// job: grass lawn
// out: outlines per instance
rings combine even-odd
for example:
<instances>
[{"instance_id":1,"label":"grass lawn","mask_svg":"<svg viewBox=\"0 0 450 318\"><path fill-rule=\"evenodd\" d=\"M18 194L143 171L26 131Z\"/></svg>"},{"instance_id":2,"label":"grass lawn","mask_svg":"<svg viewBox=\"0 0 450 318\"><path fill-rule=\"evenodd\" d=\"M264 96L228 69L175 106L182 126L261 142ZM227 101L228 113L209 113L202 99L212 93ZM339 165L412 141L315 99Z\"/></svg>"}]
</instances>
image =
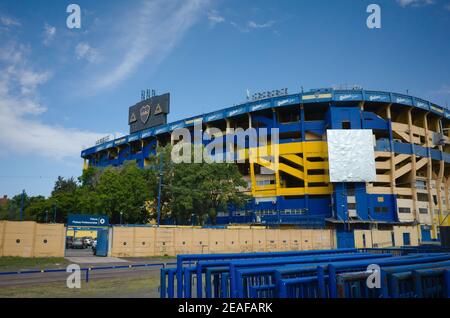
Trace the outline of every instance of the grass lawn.
<instances>
[{"instance_id":1,"label":"grass lawn","mask_svg":"<svg viewBox=\"0 0 450 318\"><path fill-rule=\"evenodd\" d=\"M88 284L82 280L80 289L70 289L66 287L66 281L27 286L18 286L4 287L0 288L0 298L29 298L33 297L40 298L85 298L126 297L131 298L154 297L159 297L158 287L159 285L159 275L153 275L149 277L115 278L101 279L91 280Z\"/></svg>"},{"instance_id":2,"label":"grass lawn","mask_svg":"<svg viewBox=\"0 0 450 318\"><path fill-rule=\"evenodd\" d=\"M69 263L67 260L61 257L37 258L8 257L0 257L0 271L15 270L35 269L54 268L65 268Z\"/></svg>"}]
</instances>

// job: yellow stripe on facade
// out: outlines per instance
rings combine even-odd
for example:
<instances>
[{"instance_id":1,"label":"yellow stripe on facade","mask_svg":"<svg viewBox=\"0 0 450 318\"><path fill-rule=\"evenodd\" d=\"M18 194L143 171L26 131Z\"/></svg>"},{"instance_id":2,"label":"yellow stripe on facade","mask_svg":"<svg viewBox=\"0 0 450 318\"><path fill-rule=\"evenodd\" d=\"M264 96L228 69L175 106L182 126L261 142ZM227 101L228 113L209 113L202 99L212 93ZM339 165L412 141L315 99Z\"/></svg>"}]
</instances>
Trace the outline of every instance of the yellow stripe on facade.
<instances>
[{"instance_id":1,"label":"yellow stripe on facade","mask_svg":"<svg viewBox=\"0 0 450 318\"><path fill-rule=\"evenodd\" d=\"M251 168L255 164L271 170L278 174L281 172L303 181L304 187L287 187L281 183L277 182L275 184L266 186L257 186L254 169L250 169L250 177L252 184L252 195L256 197L285 196L293 196L309 194L318 195L332 194L332 186L329 181L327 157L328 157L327 141L312 141L310 142L299 142L280 144L273 147L269 144L264 146L247 149L242 149L238 151L238 156L239 160L249 160ZM323 174L308 174L308 170L323 170ZM323 161L309 161L308 158L319 158ZM279 163L280 158L285 160Z\"/></svg>"},{"instance_id":2,"label":"yellow stripe on facade","mask_svg":"<svg viewBox=\"0 0 450 318\"><path fill-rule=\"evenodd\" d=\"M331 92L326 94L320 94L314 95L316 94L310 95L306 95L302 96L302 100L306 100L321 99L331 98L332 96Z\"/></svg>"}]
</instances>

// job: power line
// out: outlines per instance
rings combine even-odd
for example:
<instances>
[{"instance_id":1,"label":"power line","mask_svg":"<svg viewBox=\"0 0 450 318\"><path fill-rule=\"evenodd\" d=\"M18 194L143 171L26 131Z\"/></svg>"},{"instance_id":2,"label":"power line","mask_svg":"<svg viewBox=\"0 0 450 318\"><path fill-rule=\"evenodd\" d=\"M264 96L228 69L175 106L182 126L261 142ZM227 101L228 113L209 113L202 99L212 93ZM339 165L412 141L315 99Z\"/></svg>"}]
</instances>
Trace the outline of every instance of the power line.
<instances>
[{"instance_id":1,"label":"power line","mask_svg":"<svg viewBox=\"0 0 450 318\"><path fill-rule=\"evenodd\" d=\"M57 176L1 176L0 174L0 178L27 178L44 179L54 179L59 177Z\"/></svg>"}]
</instances>

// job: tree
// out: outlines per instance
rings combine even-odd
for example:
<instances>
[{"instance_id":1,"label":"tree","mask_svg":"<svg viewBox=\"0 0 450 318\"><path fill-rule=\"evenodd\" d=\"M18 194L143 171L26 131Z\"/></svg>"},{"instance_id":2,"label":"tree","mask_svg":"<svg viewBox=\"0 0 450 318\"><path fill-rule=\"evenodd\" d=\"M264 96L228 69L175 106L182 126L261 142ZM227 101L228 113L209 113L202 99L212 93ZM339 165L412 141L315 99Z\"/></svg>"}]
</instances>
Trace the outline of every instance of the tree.
<instances>
[{"instance_id":1,"label":"tree","mask_svg":"<svg viewBox=\"0 0 450 318\"><path fill-rule=\"evenodd\" d=\"M73 193L77 188L77 183L73 177L66 179L60 176L58 176L58 177L53 190L52 192L52 196L59 193Z\"/></svg>"},{"instance_id":2,"label":"tree","mask_svg":"<svg viewBox=\"0 0 450 318\"><path fill-rule=\"evenodd\" d=\"M208 218L214 223L218 211L227 209L231 205L242 206L248 198L236 188L246 185L235 164L219 163L184 163L174 164L171 159L172 146L168 146L157 149L157 154L149 157L145 169L138 168L135 161L127 161L120 167L109 167L101 169L92 167L86 169L78 179L58 177L50 197L24 197L25 218L42 222L53 221L54 209L57 208L57 222L66 222L68 213L105 214L109 216L111 223L116 224L120 222L120 215L122 211L124 223L146 223L157 217L157 198L159 181L162 175L161 202L161 220L175 220L177 224L189 224L194 220L203 225ZM21 194L15 196L9 201L8 206L0 211L0 218L12 214L18 217L22 198Z\"/></svg>"},{"instance_id":3,"label":"tree","mask_svg":"<svg viewBox=\"0 0 450 318\"><path fill-rule=\"evenodd\" d=\"M9 200L6 208L8 212L8 219L13 220L19 220L20 218L20 211L22 204L22 193L19 194L14 196ZM26 210L28 207L30 203L30 198L25 192L23 195L23 218L26 219Z\"/></svg>"},{"instance_id":4,"label":"tree","mask_svg":"<svg viewBox=\"0 0 450 318\"><path fill-rule=\"evenodd\" d=\"M173 193L172 197L173 201L171 207L178 220L186 222L187 218L194 214L201 225L209 218L214 222L218 210L227 210L229 205L242 206L247 201L247 196L236 188L247 185L238 170L236 165L227 163L213 163L209 164L205 163L198 164L190 163L186 163L176 165L175 170L175 175L172 189Z\"/></svg>"},{"instance_id":5,"label":"tree","mask_svg":"<svg viewBox=\"0 0 450 318\"><path fill-rule=\"evenodd\" d=\"M88 168L83 170L82 174L79 178L78 176L78 181L81 185L81 187L83 187L88 188L92 190L94 186L98 181L98 176L99 178L100 173L99 169L95 167L89 166Z\"/></svg>"},{"instance_id":6,"label":"tree","mask_svg":"<svg viewBox=\"0 0 450 318\"><path fill-rule=\"evenodd\" d=\"M51 200L47 199L42 196L30 197L30 203L26 210L27 218L39 222L48 222L53 221L53 212Z\"/></svg>"},{"instance_id":7,"label":"tree","mask_svg":"<svg viewBox=\"0 0 450 318\"><path fill-rule=\"evenodd\" d=\"M145 208L145 201L150 199L151 190L142 170L137 167L135 161L130 161L125 163L121 168L109 167L104 169L99 176L98 183L94 188L99 200L102 211L108 215L113 223L119 223L120 219L120 212L124 213L124 221L131 223L144 222L148 217Z\"/></svg>"},{"instance_id":8,"label":"tree","mask_svg":"<svg viewBox=\"0 0 450 318\"><path fill-rule=\"evenodd\" d=\"M57 216L59 221L65 222L69 213L74 213L78 212L78 198L77 193L78 185L73 177L66 179L58 177L53 190L49 199L52 213L53 213L55 208L57 211Z\"/></svg>"},{"instance_id":9,"label":"tree","mask_svg":"<svg viewBox=\"0 0 450 318\"><path fill-rule=\"evenodd\" d=\"M152 168L151 169L156 177L159 173L159 160L163 157L163 184L161 198L162 205L161 216L164 219L170 218L175 219L177 224L187 224L192 222L193 217L202 225L209 218L214 222L218 210L226 210L230 204L237 206L241 206L247 201L247 196L236 189L246 185L235 164L221 163L192 163L183 163L173 164L170 158L171 146L167 146L158 150L158 155L153 157L151 161ZM195 151L191 151L192 157Z\"/></svg>"}]
</instances>

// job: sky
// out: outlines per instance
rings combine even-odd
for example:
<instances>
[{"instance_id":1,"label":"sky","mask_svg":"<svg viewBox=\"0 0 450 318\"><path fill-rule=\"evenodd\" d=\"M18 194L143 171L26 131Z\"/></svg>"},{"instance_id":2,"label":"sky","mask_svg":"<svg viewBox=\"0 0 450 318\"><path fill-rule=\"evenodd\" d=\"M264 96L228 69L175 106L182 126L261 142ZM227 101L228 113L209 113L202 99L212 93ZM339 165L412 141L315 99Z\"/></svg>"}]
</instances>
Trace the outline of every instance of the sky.
<instances>
[{"instance_id":1,"label":"sky","mask_svg":"<svg viewBox=\"0 0 450 318\"><path fill-rule=\"evenodd\" d=\"M95 145L96 140L109 134L117 137L128 133L128 108L140 100L141 89L154 89L158 93L171 92L171 111L168 122L232 106L244 101L247 88L251 93L288 87L290 93L316 88L357 84L366 89L383 90L410 94L446 106L450 100L450 0L195 0L139 0L135 1L93 0L0 0L0 195L14 196L24 190L30 195L49 195L58 176L78 177L82 171L81 149ZM368 4L379 4L381 11L381 29L369 29L366 24ZM77 3L81 9L81 28L67 27L67 5Z\"/></svg>"}]
</instances>

